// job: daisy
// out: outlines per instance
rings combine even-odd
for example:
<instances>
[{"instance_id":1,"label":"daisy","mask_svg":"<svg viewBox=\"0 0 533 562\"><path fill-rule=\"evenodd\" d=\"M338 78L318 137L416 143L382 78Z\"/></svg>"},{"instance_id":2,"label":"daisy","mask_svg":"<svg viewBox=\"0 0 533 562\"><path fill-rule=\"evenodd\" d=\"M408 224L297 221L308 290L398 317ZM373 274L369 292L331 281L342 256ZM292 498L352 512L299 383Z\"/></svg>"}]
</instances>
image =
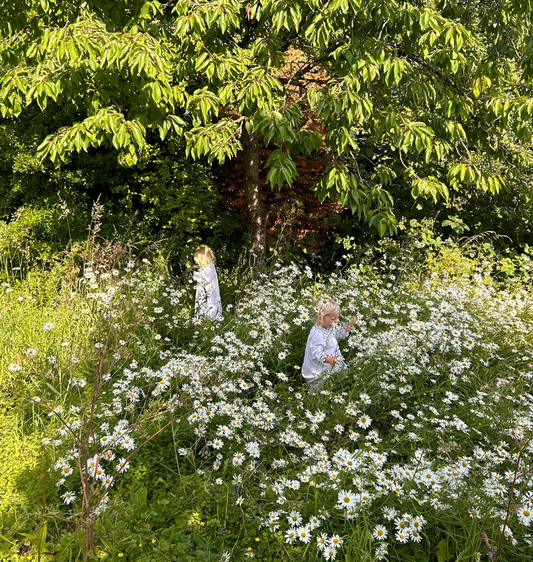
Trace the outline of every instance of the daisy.
<instances>
[{"instance_id":1,"label":"daisy","mask_svg":"<svg viewBox=\"0 0 533 562\"><path fill-rule=\"evenodd\" d=\"M358 426L364 429L368 428L371 424L372 423L372 419L368 416L364 414L358 419L357 424Z\"/></svg>"},{"instance_id":2,"label":"daisy","mask_svg":"<svg viewBox=\"0 0 533 562\"><path fill-rule=\"evenodd\" d=\"M530 524L533 518L533 506L528 503L520 507L517 512L518 517L521 523L526 526Z\"/></svg>"},{"instance_id":3,"label":"daisy","mask_svg":"<svg viewBox=\"0 0 533 562\"><path fill-rule=\"evenodd\" d=\"M305 525L307 526L301 526L296 529L296 532L298 537L301 542L305 543L309 543L311 539L311 535L310 531L309 526Z\"/></svg>"},{"instance_id":4,"label":"daisy","mask_svg":"<svg viewBox=\"0 0 533 562\"><path fill-rule=\"evenodd\" d=\"M402 530L397 532L395 537L398 542L403 543L407 543L409 539L410 534L408 530Z\"/></svg>"},{"instance_id":5,"label":"daisy","mask_svg":"<svg viewBox=\"0 0 533 562\"><path fill-rule=\"evenodd\" d=\"M285 534L285 542L289 544L292 544L297 537L297 533L295 529L291 528Z\"/></svg>"},{"instance_id":6,"label":"daisy","mask_svg":"<svg viewBox=\"0 0 533 562\"><path fill-rule=\"evenodd\" d=\"M387 530L384 526L380 525L377 525L374 529L372 535L376 540L384 540L386 539L388 534Z\"/></svg>"},{"instance_id":7,"label":"daisy","mask_svg":"<svg viewBox=\"0 0 533 562\"><path fill-rule=\"evenodd\" d=\"M323 533L317 538L317 545L318 549L323 551L327 548L329 541L327 534Z\"/></svg>"},{"instance_id":8,"label":"daisy","mask_svg":"<svg viewBox=\"0 0 533 562\"><path fill-rule=\"evenodd\" d=\"M389 508L385 507L383 509L384 517L389 521L394 519L397 515L397 510L393 508Z\"/></svg>"},{"instance_id":9,"label":"daisy","mask_svg":"<svg viewBox=\"0 0 533 562\"><path fill-rule=\"evenodd\" d=\"M75 501L76 497L76 495L74 492L66 491L61 497L66 505L68 505L74 501Z\"/></svg>"},{"instance_id":10,"label":"daisy","mask_svg":"<svg viewBox=\"0 0 533 562\"><path fill-rule=\"evenodd\" d=\"M129 462L125 461L127 460L123 458L121 458L116 466L116 471L119 472L124 472L128 470L129 468Z\"/></svg>"},{"instance_id":11,"label":"daisy","mask_svg":"<svg viewBox=\"0 0 533 562\"><path fill-rule=\"evenodd\" d=\"M341 490L338 494L338 504L337 504L339 508L351 509L356 507L357 501L357 496L351 492L345 490Z\"/></svg>"},{"instance_id":12,"label":"daisy","mask_svg":"<svg viewBox=\"0 0 533 562\"><path fill-rule=\"evenodd\" d=\"M302 517L300 513L296 511L292 511L287 518L288 521L291 526L295 526L299 525L302 521Z\"/></svg>"}]
</instances>

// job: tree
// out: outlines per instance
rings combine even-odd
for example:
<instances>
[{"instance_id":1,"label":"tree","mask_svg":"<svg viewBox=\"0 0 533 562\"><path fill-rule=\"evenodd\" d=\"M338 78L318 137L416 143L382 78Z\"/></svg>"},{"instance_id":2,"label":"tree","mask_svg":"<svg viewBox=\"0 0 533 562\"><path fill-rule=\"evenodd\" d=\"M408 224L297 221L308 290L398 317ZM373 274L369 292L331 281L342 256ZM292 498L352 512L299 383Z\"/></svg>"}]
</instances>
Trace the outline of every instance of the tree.
<instances>
[{"instance_id":1,"label":"tree","mask_svg":"<svg viewBox=\"0 0 533 562\"><path fill-rule=\"evenodd\" d=\"M7 69L0 82L2 116L15 117L34 103L44 110L51 104L73 104L80 118L43 139L38 155L59 164L67 160L71 152L107 144L116 148L121 164L134 165L145 146L147 130L157 130L163 140L168 135L185 136L189 156L222 162L242 150L245 164L243 179L251 221L252 246L260 267L264 257L266 218L259 192L259 150L262 145L274 148L266 164L267 181L273 186L292 183L297 172L293 156L327 150L333 158L316 190L320 199L336 198L381 235L394 232L397 227L392 189L409 189L414 199L447 199L451 189L497 192L516 176L516 163L529 164L531 157L521 146L531 142L533 105L529 87L533 65L533 49L529 31L533 1L499 0L484 3L454 0L260 0L179 0L170 3L136 0L98 0L70 3L59 0L28 0L14 4L0 0L1 55Z\"/></svg>"}]
</instances>

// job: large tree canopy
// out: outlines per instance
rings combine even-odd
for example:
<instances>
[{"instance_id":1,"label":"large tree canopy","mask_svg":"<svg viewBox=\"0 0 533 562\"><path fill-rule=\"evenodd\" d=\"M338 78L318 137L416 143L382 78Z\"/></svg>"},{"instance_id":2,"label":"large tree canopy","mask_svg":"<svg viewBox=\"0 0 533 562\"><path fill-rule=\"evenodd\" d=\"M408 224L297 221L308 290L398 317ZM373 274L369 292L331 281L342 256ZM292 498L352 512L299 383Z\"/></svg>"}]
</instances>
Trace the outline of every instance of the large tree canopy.
<instances>
[{"instance_id":1,"label":"large tree canopy","mask_svg":"<svg viewBox=\"0 0 533 562\"><path fill-rule=\"evenodd\" d=\"M0 111L5 118L15 117L35 103L43 110L58 104L73 104L75 121L43 138L38 154L60 165L72 152L106 144L114 147L122 164L134 165L151 129L163 139L170 135L185 136L189 156L221 162L243 149L245 158L244 183L253 225L253 246L264 246L265 217L258 195L259 177L258 152L261 144L273 147L265 172L271 185L291 184L296 174L294 155L331 152L332 160L317 188L319 198L335 197L382 235L395 230L393 187L410 190L413 198L447 199L451 190L481 190L495 192L516 181L517 170L531 162L533 43L530 34L533 0L411 0L181 0L166 2L135 0L22 0L18 2L0 0L0 52L5 70L0 81Z\"/></svg>"}]
</instances>

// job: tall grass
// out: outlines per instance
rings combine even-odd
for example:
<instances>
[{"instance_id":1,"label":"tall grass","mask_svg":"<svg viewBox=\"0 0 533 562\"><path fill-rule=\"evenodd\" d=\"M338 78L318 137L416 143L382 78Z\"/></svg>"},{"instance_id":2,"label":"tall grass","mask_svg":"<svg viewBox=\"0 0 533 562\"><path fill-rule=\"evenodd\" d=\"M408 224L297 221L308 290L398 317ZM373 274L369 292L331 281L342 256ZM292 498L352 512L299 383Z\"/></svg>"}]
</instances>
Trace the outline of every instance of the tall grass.
<instances>
[{"instance_id":1,"label":"tall grass","mask_svg":"<svg viewBox=\"0 0 533 562\"><path fill-rule=\"evenodd\" d=\"M519 284L495 283L488 263L446 251L426 262L423 271L417 259L369 255L360 263L343 260L336 272L321 276L305 268L281 266L256 279L221 271L226 310L220 323L193 317L193 288L186 278L172 279L163 265L147 259L135 261L125 250L92 247L89 260L66 260L47 273L39 271L22 280L12 278L3 287L0 343L2 428L0 435L1 499L0 551L7 561L32 556L61 561L86 557L136 560L238 560L254 557L266 560L477 560L528 560L531 538L533 401L531 381L533 371L531 293L524 276ZM313 321L313 301L326 294L340 302L343 322L355 320L354 329L342 344L346 367L317 392L309 392L299 373L307 336ZM126 420L138 445L151 437L109 485L75 466L80 454L73 442L88 448L113 437L119 420ZM84 477L106 500L94 503L95 544L88 548L79 529L86 524L82 499ZM88 404L96 406L87 439L73 440L61 432L60 413L68 427L87 420ZM94 452L109 475L124 452L123 440ZM73 472L62 478L57 462L73 466Z\"/></svg>"}]
</instances>

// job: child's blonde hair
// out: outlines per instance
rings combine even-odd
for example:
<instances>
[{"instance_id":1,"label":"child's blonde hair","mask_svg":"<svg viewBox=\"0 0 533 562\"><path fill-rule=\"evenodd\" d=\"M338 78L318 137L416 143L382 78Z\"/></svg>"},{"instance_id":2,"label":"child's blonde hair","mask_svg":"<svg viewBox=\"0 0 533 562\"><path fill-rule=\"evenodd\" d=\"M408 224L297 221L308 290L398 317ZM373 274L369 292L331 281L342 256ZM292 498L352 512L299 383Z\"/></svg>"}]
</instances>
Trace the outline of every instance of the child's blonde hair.
<instances>
[{"instance_id":1,"label":"child's blonde hair","mask_svg":"<svg viewBox=\"0 0 533 562\"><path fill-rule=\"evenodd\" d=\"M319 326L323 326L324 320L325 317L332 314L340 314L340 307L337 302L330 298L326 297L318 299L315 303L314 306L316 313L316 324Z\"/></svg>"},{"instance_id":2,"label":"child's blonde hair","mask_svg":"<svg viewBox=\"0 0 533 562\"><path fill-rule=\"evenodd\" d=\"M213 263L213 264L217 262L213 250L209 246L205 245L199 245L196 249L194 253L194 261L199 267L204 268Z\"/></svg>"}]
</instances>

